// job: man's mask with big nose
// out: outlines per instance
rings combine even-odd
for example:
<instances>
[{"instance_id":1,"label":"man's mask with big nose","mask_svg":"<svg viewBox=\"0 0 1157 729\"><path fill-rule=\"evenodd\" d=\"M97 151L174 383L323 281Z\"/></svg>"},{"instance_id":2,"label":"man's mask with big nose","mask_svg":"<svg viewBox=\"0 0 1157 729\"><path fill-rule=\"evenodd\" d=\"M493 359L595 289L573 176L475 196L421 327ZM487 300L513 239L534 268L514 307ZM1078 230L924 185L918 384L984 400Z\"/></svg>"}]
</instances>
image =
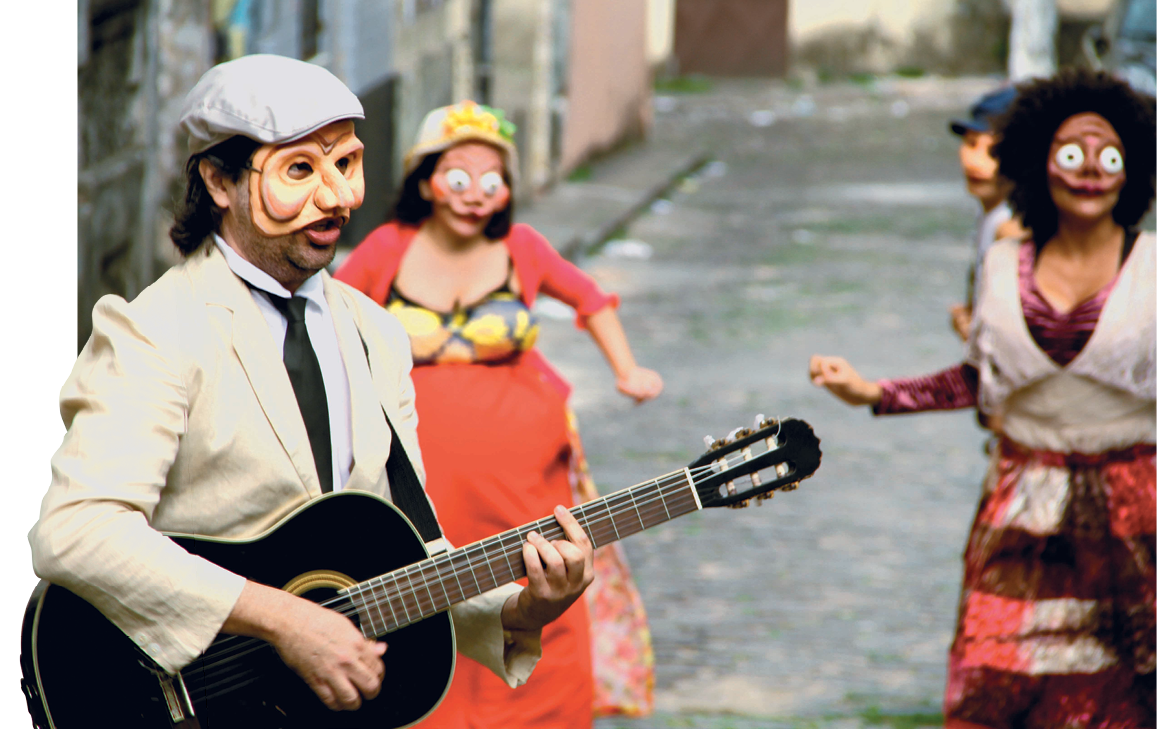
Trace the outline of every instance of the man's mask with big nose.
<instances>
[{"instance_id":1,"label":"man's mask with big nose","mask_svg":"<svg viewBox=\"0 0 1157 729\"><path fill-rule=\"evenodd\" d=\"M293 233L324 219L336 216L348 221L350 211L360 206L364 198L364 181L362 165L363 144L355 135L353 122L347 120L330 124L303 138L279 145L263 145L254 153L251 166L260 173L250 175L250 206L254 224L264 234L271 237Z\"/></svg>"}]
</instances>

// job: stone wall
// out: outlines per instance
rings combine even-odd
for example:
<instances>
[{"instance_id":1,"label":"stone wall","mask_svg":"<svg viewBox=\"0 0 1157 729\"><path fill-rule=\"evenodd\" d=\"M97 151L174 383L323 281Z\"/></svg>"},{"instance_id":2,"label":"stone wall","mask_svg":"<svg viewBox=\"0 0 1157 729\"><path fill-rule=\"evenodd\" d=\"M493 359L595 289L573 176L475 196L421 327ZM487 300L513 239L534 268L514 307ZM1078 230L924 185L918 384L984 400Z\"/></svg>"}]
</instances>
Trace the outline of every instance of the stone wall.
<instances>
[{"instance_id":1,"label":"stone wall","mask_svg":"<svg viewBox=\"0 0 1157 729\"><path fill-rule=\"evenodd\" d=\"M108 293L132 298L172 262L174 249L166 238L173 196L178 194L185 147L174 131L183 96L210 63L212 42L208 0L83 0L77 5L81 44L78 55L78 349L87 340L91 327L91 310L97 299Z\"/></svg>"}]
</instances>

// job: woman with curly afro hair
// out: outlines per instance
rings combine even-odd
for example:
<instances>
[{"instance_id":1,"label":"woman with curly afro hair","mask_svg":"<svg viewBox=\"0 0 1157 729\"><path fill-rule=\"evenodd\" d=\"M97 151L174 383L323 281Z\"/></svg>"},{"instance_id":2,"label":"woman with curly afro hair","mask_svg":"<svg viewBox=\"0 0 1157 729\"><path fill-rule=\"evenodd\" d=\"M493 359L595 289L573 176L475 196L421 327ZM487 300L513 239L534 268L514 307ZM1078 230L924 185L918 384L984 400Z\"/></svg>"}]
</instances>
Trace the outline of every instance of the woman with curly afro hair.
<instances>
[{"instance_id":1,"label":"woman with curly afro hair","mask_svg":"<svg viewBox=\"0 0 1157 729\"><path fill-rule=\"evenodd\" d=\"M1154 199L1155 147L1154 101L1107 74L1069 69L1052 78L1027 82L997 127L1000 173L1014 184L1010 200L1032 235L998 242L986 255L966 363L930 376L867 382L843 358L814 356L809 364L812 381L851 405L870 405L876 415L974 407L1003 419L964 557L964 579L944 701L946 729L1034 727L1114 728L1154 726L1157 515L1155 447L1157 432L1157 324L1155 292L1157 236L1135 229Z\"/></svg>"}]
</instances>

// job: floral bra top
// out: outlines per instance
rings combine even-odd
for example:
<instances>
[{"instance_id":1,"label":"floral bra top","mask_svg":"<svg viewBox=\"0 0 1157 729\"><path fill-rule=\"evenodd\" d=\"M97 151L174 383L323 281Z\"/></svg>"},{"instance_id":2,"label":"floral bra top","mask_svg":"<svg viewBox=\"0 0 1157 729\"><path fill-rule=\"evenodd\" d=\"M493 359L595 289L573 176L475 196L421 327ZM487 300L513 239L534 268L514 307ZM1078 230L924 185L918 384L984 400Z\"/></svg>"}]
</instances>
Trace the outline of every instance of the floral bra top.
<instances>
[{"instance_id":1,"label":"floral bra top","mask_svg":"<svg viewBox=\"0 0 1157 729\"><path fill-rule=\"evenodd\" d=\"M510 288L510 273L506 282L469 307L459 307L448 313L435 311L416 303L391 286L386 308L400 320L409 335L414 365L457 363L494 363L509 359L533 347L539 332L539 324L528 308Z\"/></svg>"}]
</instances>

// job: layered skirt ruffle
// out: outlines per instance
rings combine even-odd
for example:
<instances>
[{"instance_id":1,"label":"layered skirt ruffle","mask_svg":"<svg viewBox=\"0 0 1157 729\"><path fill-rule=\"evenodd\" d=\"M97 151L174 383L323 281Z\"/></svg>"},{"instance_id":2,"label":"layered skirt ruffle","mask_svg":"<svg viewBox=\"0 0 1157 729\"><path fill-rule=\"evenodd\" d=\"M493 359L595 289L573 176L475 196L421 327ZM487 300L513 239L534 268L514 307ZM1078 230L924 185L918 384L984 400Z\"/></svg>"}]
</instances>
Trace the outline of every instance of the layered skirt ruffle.
<instances>
[{"instance_id":1,"label":"layered skirt ruffle","mask_svg":"<svg viewBox=\"0 0 1157 729\"><path fill-rule=\"evenodd\" d=\"M1033 728L1101 729L1154 726L1155 650L1155 524L1157 520L1155 449L1151 443L1099 454L1067 454L1030 450L1005 438L994 455L965 554L964 579L955 638L951 649L945 703L946 729Z\"/></svg>"}]
</instances>

